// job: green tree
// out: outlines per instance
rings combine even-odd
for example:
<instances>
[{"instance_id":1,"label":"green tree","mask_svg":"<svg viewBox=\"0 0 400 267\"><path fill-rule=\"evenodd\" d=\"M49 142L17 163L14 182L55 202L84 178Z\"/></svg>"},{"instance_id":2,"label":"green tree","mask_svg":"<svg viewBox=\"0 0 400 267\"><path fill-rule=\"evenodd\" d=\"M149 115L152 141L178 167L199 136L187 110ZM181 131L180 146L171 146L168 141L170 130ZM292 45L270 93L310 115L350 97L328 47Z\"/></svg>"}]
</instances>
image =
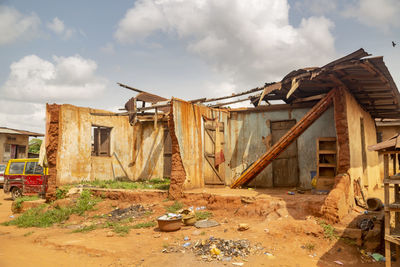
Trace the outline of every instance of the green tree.
<instances>
[{"instance_id":1,"label":"green tree","mask_svg":"<svg viewBox=\"0 0 400 267\"><path fill-rule=\"evenodd\" d=\"M39 154L41 145L42 143L42 139L34 138L29 141L29 145L28 152L31 153Z\"/></svg>"}]
</instances>

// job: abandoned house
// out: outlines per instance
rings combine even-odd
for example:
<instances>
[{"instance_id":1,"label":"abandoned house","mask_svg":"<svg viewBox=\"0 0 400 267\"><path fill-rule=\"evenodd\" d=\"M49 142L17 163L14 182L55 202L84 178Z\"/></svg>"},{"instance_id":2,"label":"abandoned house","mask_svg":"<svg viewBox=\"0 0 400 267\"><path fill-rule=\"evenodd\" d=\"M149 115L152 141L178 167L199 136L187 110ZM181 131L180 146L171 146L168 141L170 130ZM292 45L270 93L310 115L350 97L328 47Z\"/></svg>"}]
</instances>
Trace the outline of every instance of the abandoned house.
<instances>
[{"instance_id":1,"label":"abandoned house","mask_svg":"<svg viewBox=\"0 0 400 267\"><path fill-rule=\"evenodd\" d=\"M23 158L28 158L28 153L29 137L43 137L43 134L22 130L12 129L4 127L0 127L0 163L6 164L10 159Z\"/></svg>"},{"instance_id":2,"label":"abandoned house","mask_svg":"<svg viewBox=\"0 0 400 267\"><path fill-rule=\"evenodd\" d=\"M347 176L342 194L346 200L353 199L355 182L370 191L381 185L380 162L377 153L368 151L367 147L377 143L377 119L400 119L400 95L382 57L372 57L362 49L318 68L305 68L290 72L280 82L268 83L264 86L230 96L209 99L205 98L188 101L175 98L168 99L120 84L139 93L127 102L123 112L116 113L67 105L47 104L46 147L49 164L50 182L54 186L83 180L128 178L132 180L171 177L170 195L178 198L183 189L197 188L211 186L230 186L235 188L246 185L259 188L296 187L311 189L313 176L317 178L316 189L333 192L342 178ZM237 108L227 108L226 105L250 99L255 107ZM224 102L218 101L250 94L247 98Z\"/></svg>"}]
</instances>

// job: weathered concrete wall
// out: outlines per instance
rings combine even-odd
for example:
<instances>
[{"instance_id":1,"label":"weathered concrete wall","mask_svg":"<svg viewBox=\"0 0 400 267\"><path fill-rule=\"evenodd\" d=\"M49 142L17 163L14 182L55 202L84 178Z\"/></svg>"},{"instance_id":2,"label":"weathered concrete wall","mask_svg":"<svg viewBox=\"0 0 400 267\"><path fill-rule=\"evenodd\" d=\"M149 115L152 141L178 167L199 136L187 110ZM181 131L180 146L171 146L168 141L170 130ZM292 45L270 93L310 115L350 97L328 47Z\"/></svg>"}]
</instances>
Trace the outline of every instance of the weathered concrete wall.
<instances>
[{"instance_id":1,"label":"weathered concrete wall","mask_svg":"<svg viewBox=\"0 0 400 267\"><path fill-rule=\"evenodd\" d=\"M361 108L352 95L345 90L347 116L348 128L350 155L350 166L349 173L352 180L360 178L363 186L368 186L368 190L369 192L380 184L379 160L377 152L368 151L367 147L376 143L376 133L375 122L367 112ZM362 154L362 143L360 118L363 118L364 125L365 141L366 165L365 172L363 169Z\"/></svg>"},{"instance_id":2,"label":"weathered concrete wall","mask_svg":"<svg viewBox=\"0 0 400 267\"><path fill-rule=\"evenodd\" d=\"M172 102L174 126L175 126L175 133L179 146L181 158L186 172L186 178L183 186L186 189L204 187L204 151L203 142L204 128L202 116L209 118L218 118L218 122L223 122L226 127L227 123L228 112L209 108L205 106L195 105L189 103L175 98ZM224 151L228 151L226 142L224 146Z\"/></svg>"},{"instance_id":3,"label":"weathered concrete wall","mask_svg":"<svg viewBox=\"0 0 400 267\"><path fill-rule=\"evenodd\" d=\"M5 144L10 144L14 145L25 146L25 154L23 157L27 159L28 155L29 136L25 135L13 134L0 134L0 163L6 164L9 161L4 159L4 156ZM11 139L8 138L10 137Z\"/></svg>"},{"instance_id":4,"label":"weathered concrete wall","mask_svg":"<svg viewBox=\"0 0 400 267\"><path fill-rule=\"evenodd\" d=\"M155 130L152 122L137 123L134 127L129 124L127 116L97 116L89 114L91 113L104 113L105 111L79 107L68 105L60 105L59 144L57 156L57 185L76 182L82 180L96 180L113 179L113 177L124 177L126 172L129 179L146 179L163 177L163 137L164 133L163 126L160 122ZM92 125L109 127L112 128L110 140L110 156L91 156ZM118 163L117 156L121 163Z\"/></svg>"},{"instance_id":5,"label":"weathered concrete wall","mask_svg":"<svg viewBox=\"0 0 400 267\"><path fill-rule=\"evenodd\" d=\"M262 112L232 112L228 123L227 150L226 157L230 166L227 170L227 175L229 184L240 175L240 173L261 156L267 149L263 141L264 138L271 134L271 130L268 125L267 120L271 121L290 120L295 119L297 123L307 112L310 109L294 109L292 110L266 111ZM310 171L316 171L316 139L319 137L335 137L336 135L334 124L333 108L331 107L297 139L298 156L299 176L300 187L311 188L311 180ZM273 187L273 180L272 163L258 175L251 185L259 187Z\"/></svg>"}]
</instances>

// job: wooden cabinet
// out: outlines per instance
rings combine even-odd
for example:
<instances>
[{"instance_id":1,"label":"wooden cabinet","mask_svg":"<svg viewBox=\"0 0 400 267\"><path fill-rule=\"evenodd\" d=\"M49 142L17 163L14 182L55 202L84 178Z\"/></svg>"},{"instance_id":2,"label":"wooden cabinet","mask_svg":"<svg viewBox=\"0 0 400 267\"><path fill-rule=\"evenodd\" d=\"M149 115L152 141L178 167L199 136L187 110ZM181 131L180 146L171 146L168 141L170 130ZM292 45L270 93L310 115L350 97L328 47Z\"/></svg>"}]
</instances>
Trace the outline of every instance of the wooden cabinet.
<instances>
[{"instance_id":1,"label":"wooden cabinet","mask_svg":"<svg viewBox=\"0 0 400 267\"><path fill-rule=\"evenodd\" d=\"M337 170L337 154L336 137L322 137L317 139L317 181L316 190L331 190L334 185L335 178Z\"/></svg>"}]
</instances>

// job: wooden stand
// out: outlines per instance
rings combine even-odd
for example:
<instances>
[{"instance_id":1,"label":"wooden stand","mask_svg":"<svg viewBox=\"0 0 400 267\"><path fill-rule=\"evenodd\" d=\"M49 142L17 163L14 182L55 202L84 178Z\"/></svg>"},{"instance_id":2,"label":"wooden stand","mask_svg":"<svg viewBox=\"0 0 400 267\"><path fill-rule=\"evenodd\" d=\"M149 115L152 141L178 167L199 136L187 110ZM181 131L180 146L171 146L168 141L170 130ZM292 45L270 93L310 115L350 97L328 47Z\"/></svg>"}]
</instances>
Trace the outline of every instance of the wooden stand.
<instances>
[{"instance_id":1,"label":"wooden stand","mask_svg":"<svg viewBox=\"0 0 400 267\"><path fill-rule=\"evenodd\" d=\"M336 141L336 137L322 137L317 139L317 181L316 190L331 190L334 185L337 167L337 158Z\"/></svg>"},{"instance_id":2,"label":"wooden stand","mask_svg":"<svg viewBox=\"0 0 400 267\"><path fill-rule=\"evenodd\" d=\"M390 155L393 155L393 172L395 175L397 170L396 168L397 154L400 154L400 151L383 151L384 165L384 198L385 226L385 249L386 267L391 267L391 243L394 243L396 246L396 257L398 262L400 258L400 195L399 188L400 180L400 176L392 175L394 176L389 176L389 159ZM395 212L395 222L394 229L391 229L391 216L390 212ZM394 202L390 203L391 190L393 192L393 196Z\"/></svg>"}]
</instances>

